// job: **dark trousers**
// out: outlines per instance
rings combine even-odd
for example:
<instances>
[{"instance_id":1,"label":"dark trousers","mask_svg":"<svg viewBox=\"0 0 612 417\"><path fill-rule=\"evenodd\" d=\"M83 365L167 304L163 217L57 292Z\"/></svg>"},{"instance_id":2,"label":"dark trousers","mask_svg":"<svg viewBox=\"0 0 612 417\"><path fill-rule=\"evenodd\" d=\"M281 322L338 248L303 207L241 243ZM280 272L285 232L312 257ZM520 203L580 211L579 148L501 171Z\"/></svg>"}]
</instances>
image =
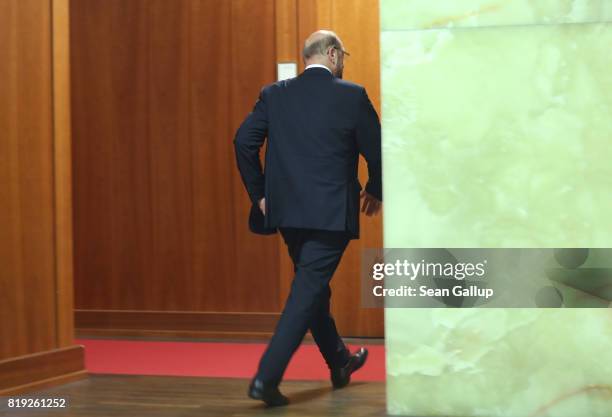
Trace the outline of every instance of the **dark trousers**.
<instances>
[{"instance_id":1,"label":"dark trousers","mask_svg":"<svg viewBox=\"0 0 612 417\"><path fill-rule=\"evenodd\" d=\"M308 329L309 330L329 368L343 366L349 358L350 353L339 336L333 318L330 313L330 303L331 291L329 283L349 242L348 232L290 228L281 228L280 232L288 248L289 254L293 262L295 274L291 286L290 292L272 338L260 362L256 377L266 383L278 385L292 356L299 346Z\"/></svg>"}]
</instances>

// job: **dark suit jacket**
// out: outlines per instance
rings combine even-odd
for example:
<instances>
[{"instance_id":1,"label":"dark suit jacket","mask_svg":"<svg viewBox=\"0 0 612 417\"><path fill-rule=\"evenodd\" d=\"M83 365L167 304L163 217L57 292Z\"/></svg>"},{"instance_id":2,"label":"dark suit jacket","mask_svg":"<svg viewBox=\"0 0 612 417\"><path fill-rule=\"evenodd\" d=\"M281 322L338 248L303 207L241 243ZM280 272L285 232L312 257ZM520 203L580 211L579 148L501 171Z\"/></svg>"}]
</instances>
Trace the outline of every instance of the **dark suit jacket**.
<instances>
[{"instance_id":1,"label":"dark suit jacket","mask_svg":"<svg viewBox=\"0 0 612 417\"><path fill-rule=\"evenodd\" d=\"M381 156L381 136L379 119L363 87L337 78L324 68L315 67L305 71L297 77L274 83L263 88L253 110L246 118L236 133L234 141L238 168L252 203L248 224L253 232L265 234L274 233L278 227L289 227L344 231L348 231L352 238L359 238L360 184L358 178L358 158L361 153L367 161L369 178L365 190L382 201ZM268 137L265 158L265 175L260 162L259 151ZM266 216L262 215L256 203L266 197Z\"/></svg>"}]
</instances>

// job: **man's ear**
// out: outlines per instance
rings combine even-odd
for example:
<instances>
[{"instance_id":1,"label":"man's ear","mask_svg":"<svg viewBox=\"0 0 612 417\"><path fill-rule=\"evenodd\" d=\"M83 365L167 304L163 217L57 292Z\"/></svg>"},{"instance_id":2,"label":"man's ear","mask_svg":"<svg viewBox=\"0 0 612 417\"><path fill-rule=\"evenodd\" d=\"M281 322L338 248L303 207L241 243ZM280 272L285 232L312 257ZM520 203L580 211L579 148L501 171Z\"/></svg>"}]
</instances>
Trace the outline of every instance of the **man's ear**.
<instances>
[{"instance_id":1,"label":"man's ear","mask_svg":"<svg viewBox=\"0 0 612 417\"><path fill-rule=\"evenodd\" d=\"M335 48L334 47L330 47L328 50L328 57L330 61L333 65L336 65L337 63L337 52Z\"/></svg>"}]
</instances>

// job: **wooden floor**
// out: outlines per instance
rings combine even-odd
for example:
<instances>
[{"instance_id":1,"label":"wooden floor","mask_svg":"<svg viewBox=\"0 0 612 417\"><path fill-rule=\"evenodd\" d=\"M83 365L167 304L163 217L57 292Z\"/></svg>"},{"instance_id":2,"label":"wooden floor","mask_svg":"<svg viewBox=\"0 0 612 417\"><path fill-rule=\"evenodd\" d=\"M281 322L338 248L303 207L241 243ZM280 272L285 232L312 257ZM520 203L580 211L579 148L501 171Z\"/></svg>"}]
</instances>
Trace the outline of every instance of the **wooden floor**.
<instances>
[{"instance_id":1,"label":"wooden floor","mask_svg":"<svg viewBox=\"0 0 612 417\"><path fill-rule=\"evenodd\" d=\"M96 374L79 381L21 396L18 398L65 398L68 405L65 409L8 409L7 404L8 397L0 397L0 417L50 416L73 417L161 417L290 416L310 417L327 416L349 416L353 417L370 416L385 417L385 382L354 382L340 390L332 390L330 381L286 381L281 384L281 391L290 398L291 404L285 407L266 409L261 402L249 399L246 395L249 381L243 379L187 377L113 375Z\"/></svg>"}]
</instances>

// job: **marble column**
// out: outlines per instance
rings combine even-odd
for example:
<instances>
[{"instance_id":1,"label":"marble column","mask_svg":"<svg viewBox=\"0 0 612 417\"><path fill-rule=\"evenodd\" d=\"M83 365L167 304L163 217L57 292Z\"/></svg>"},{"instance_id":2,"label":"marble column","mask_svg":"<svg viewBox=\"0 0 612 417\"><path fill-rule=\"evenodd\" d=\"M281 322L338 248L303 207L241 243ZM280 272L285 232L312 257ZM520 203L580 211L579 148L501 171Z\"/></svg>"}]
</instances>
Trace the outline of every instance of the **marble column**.
<instances>
[{"instance_id":1,"label":"marble column","mask_svg":"<svg viewBox=\"0 0 612 417\"><path fill-rule=\"evenodd\" d=\"M568 247L612 247L612 0L510 0L493 2L481 0L380 0L384 202L384 243L386 248L475 247L563 248ZM386 309L387 374L387 401L389 414L418 416L549 417L612 417L612 313L610 309Z\"/></svg>"}]
</instances>

